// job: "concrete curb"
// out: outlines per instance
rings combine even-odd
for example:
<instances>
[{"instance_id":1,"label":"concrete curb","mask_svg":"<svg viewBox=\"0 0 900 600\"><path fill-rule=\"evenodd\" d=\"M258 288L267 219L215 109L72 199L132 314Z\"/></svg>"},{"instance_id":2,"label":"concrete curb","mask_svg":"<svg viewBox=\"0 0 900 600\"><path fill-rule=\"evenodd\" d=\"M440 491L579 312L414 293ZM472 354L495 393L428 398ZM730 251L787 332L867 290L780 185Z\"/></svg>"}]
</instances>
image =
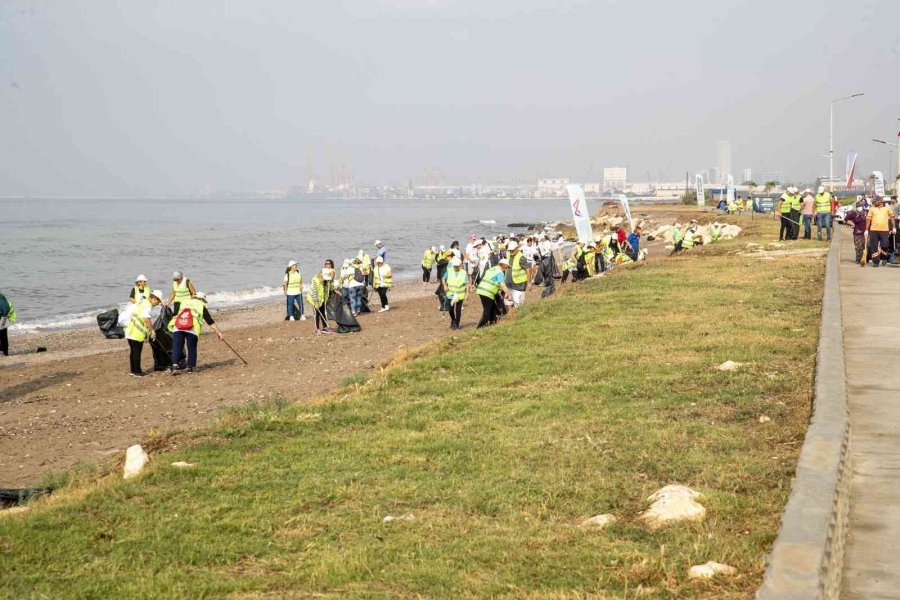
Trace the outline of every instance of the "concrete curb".
<instances>
[{"instance_id":1,"label":"concrete curb","mask_svg":"<svg viewBox=\"0 0 900 600\"><path fill-rule=\"evenodd\" d=\"M815 379L815 391L812 417L800 455L790 497L782 520L781 529L769 557L763 584L755 596L760 600L791 600L838 599L840 594L849 507L850 485L849 425L845 365L843 347L839 270L841 230L836 230L827 258Z\"/></svg>"}]
</instances>

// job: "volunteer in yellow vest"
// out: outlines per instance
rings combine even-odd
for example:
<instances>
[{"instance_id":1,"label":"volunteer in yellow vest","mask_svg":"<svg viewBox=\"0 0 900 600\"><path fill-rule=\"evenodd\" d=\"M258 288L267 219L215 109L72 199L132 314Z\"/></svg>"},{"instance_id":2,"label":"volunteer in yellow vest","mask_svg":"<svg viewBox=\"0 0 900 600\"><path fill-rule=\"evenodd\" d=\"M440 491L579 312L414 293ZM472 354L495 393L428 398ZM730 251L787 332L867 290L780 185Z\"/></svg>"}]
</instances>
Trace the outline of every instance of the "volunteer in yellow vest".
<instances>
[{"instance_id":1,"label":"volunteer in yellow vest","mask_svg":"<svg viewBox=\"0 0 900 600\"><path fill-rule=\"evenodd\" d=\"M135 279L135 284L132 289L129 298L130 303L136 304L141 300L149 297L151 290L147 283L147 279L145 275L140 275Z\"/></svg>"},{"instance_id":2,"label":"volunteer in yellow vest","mask_svg":"<svg viewBox=\"0 0 900 600\"><path fill-rule=\"evenodd\" d=\"M499 309L496 298L501 290L507 300L511 299L510 291L506 284L506 274L509 269L509 261L504 258L499 261L498 265L488 268L484 274L476 289L476 295L480 297L482 304L483 314L476 328L481 328L498 320Z\"/></svg>"},{"instance_id":3,"label":"volunteer in yellow vest","mask_svg":"<svg viewBox=\"0 0 900 600\"><path fill-rule=\"evenodd\" d=\"M585 252L584 243L580 240L576 241L576 242L571 256L576 266L573 276L573 282L581 280L587 277L586 263L584 259L585 257Z\"/></svg>"},{"instance_id":4,"label":"volunteer in yellow vest","mask_svg":"<svg viewBox=\"0 0 900 600\"><path fill-rule=\"evenodd\" d=\"M130 351L129 357L131 377L141 377L145 376L141 366L141 360L143 345L146 340L154 340L155 338L150 317L152 307L158 306L163 301L163 294L160 290L148 291L146 298L140 298L132 310L130 318L125 327L125 336L128 342Z\"/></svg>"},{"instance_id":5,"label":"volunteer in yellow vest","mask_svg":"<svg viewBox=\"0 0 900 600\"><path fill-rule=\"evenodd\" d=\"M798 188L794 187L791 190L791 194L790 198L791 202L791 206L789 215L791 220L791 239L795 240L799 239L800 223L803 205L803 201Z\"/></svg>"},{"instance_id":6,"label":"volunteer in yellow vest","mask_svg":"<svg viewBox=\"0 0 900 600\"><path fill-rule=\"evenodd\" d=\"M295 261L290 261L283 280L283 289L286 296L287 304L287 313L285 320L295 321L299 314L299 320L306 320L304 309L302 294L303 280L298 268L298 263Z\"/></svg>"},{"instance_id":7,"label":"volunteer in yellow vest","mask_svg":"<svg viewBox=\"0 0 900 600\"><path fill-rule=\"evenodd\" d=\"M16 312L12 303L4 294L0 293L0 356L9 356L8 327L16 322Z\"/></svg>"},{"instance_id":8,"label":"volunteer in yellow vest","mask_svg":"<svg viewBox=\"0 0 900 600\"><path fill-rule=\"evenodd\" d=\"M437 252L437 247L431 246L425 250L421 264L423 272L422 279L424 284L430 283L431 273L434 265Z\"/></svg>"},{"instance_id":9,"label":"volunteer in yellow vest","mask_svg":"<svg viewBox=\"0 0 900 600\"><path fill-rule=\"evenodd\" d=\"M831 194L825 190L824 186L819 186L815 199L816 224L817 228L817 240L822 241L822 229L825 228L827 235L827 240L831 241L832 233Z\"/></svg>"},{"instance_id":10,"label":"volunteer in yellow vest","mask_svg":"<svg viewBox=\"0 0 900 600\"><path fill-rule=\"evenodd\" d=\"M463 267L463 260L459 257L454 257L451 261L451 268L446 271L442 283L445 293L450 305L450 329L460 329L460 325L463 303L467 296L469 281L468 275Z\"/></svg>"},{"instance_id":11,"label":"volunteer in yellow vest","mask_svg":"<svg viewBox=\"0 0 900 600\"><path fill-rule=\"evenodd\" d=\"M367 274L366 279L366 286L372 285L372 270L373 264L370 256L361 249L360 249L358 253L357 257L360 261L362 266L362 271Z\"/></svg>"},{"instance_id":12,"label":"volunteer in yellow vest","mask_svg":"<svg viewBox=\"0 0 900 600\"><path fill-rule=\"evenodd\" d=\"M180 309L180 303L195 296L197 292L191 280L185 277L181 271L175 271L173 274L172 293L164 304L173 306L173 311L177 314Z\"/></svg>"},{"instance_id":13,"label":"volunteer in yellow vest","mask_svg":"<svg viewBox=\"0 0 900 600\"><path fill-rule=\"evenodd\" d=\"M325 267L318 273L311 280L307 294L307 299L314 311L315 335L319 336L323 333L332 333L328 326L326 315L326 305L328 300L333 292L333 281L335 276L335 272L333 268Z\"/></svg>"},{"instance_id":14,"label":"volunteer in yellow vest","mask_svg":"<svg viewBox=\"0 0 900 600\"><path fill-rule=\"evenodd\" d=\"M207 299L205 294L201 292L196 292L193 297L182 301L180 305L180 309L170 321L168 328L172 335L172 375L185 371L191 374L196 367L199 335L205 322L215 331L219 340L224 340L224 335L215 323L207 307ZM187 345L187 353L186 368L182 366L183 345Z\"/></svg>"},{"instance_id":15,"label":"volunteer in yellow vest","mask_svg":"<svg viewBox=\"0 0 900 600\"><path fill-rule=\"evenodd\" d=\"M790 214L793 204L790 192L790 188L788 188L782 195L779 202L778 211L780 215L780 220L779 241L782 241L791 239L792 229L792 225L790 219Z\"/></svg>"},{"instance_id":16,"label":"volunteer in yellow vest","mask_svg":"<svg viewBox=\"0 0 900 600\"><path fill-rule=\"evenodd\" d=\"M375 260L375 264L373 269L374 287L379 296L382 308L378 312L385 312L390 310L389 301L387 295L388 291L392 286L392 272L390 267L380 255Z\"/></svg>"},{"instance_id":17,"label":"volunteer in yellow vest","mask_svg":"<svg viewBox=\"0 0 900 600\"><path fill-rule=\"evenodd\" d=\"M506 286L508 287L512 305L518 308L524 304L528 278L527 265L527 260L521 252L519 245L516 241L511 241L508 246L508 254L507 259L509 263L509 268L506 272Z\"/></svg>"},{"instance_id":18,"label":"volunteer in yellow vest","mask_svg":"<svg viewBox=\"0 0 900 600\"><path fill-rule=\"evenodd\" d=\"M593 277L596 273L596 253L597 251L595 242L591 242L587 244L584 256L587 274L588 277Z\"/></svg>"}]
</instances>

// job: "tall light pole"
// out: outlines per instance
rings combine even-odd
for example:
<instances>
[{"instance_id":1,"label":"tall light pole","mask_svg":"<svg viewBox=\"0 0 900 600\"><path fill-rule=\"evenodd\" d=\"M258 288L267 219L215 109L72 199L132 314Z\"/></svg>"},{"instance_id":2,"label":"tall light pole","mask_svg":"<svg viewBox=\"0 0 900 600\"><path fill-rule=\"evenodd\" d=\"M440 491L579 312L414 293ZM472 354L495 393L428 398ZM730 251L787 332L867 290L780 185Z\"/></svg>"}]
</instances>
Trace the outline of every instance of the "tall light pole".
<instances>
[{"instance_id":1,"label":"tall light pole","mask_svg":"<svg viewBox=\"0 0 900 600\"><path fill-rule=\"evenodd\" d=\"M831 100L830 115L830 132L829 155L830 168L829 173L829 192L833 192L833 183L834 177L833 162L834 146L833 148L834 128L834 105L841 101L862 96L865 94L863 92L854 94L838 98Z\"/></svg>"},{"instance_id":2,"label":"tall light pole","mask_svg":"<svg viewBox=\"0 0 900 600\"><path fill-rule=\"evenodd\" d=\"M872 141L888 146L889 154L893 152L893 149L897 149L898 153L897 162L897 171L893 179L890 170L890 164L888 169L887 178L891 181L893 181L893 188L896 194L898 189L897 181L895 177L900 174L900 145L882 140L872 139Z\"/></svg>"}]
</instances>

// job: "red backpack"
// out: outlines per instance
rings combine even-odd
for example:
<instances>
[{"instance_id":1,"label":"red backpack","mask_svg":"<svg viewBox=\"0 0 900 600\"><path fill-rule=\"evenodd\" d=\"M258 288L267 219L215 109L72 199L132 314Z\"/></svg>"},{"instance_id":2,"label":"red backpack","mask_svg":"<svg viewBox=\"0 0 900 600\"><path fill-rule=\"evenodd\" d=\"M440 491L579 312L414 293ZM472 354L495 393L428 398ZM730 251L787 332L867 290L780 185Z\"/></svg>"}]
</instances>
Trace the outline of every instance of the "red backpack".
<instances>
[{"instance_id":1,"label":"red backpack","mask_svg":"<svg viewBox=\"0 0 900 600\"><path fill-rule=\"evenodd\" d=\"M193 314L190 308L182 308L175 320L175 328L180 331L192 331L194 326L193 318Z\"/></svg>"}]
</instances>

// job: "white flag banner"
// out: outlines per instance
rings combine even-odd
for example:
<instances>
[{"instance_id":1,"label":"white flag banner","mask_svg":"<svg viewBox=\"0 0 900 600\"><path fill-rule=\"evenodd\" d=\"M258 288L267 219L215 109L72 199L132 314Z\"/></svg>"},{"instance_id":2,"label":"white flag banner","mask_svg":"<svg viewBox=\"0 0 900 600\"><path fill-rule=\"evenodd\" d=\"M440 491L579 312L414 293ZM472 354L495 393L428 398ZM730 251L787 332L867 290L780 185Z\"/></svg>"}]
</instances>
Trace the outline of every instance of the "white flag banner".
<instances>
[{"instance_id":1,"label":"white flag banner","mask_svg":"<svg viewBox=\"0 0 900 600\"><path fill-rule=\"evenodd\" d=\"M727 183L726 200L727 204L733 204L735 201L735 191L734 178L732 174L728 174L727 179Z\"/></svg>"},{"instance_id":2,"label":"white flag banner","mask_svg":"<svg viewBox=\"0 0 900 600\"><path fill-rule=\"evenodd\" d=\"M846 172L846 186L849 191L852 186L855 176L855 169L857 157L857 153L855 151L849 150L847 155Z\"/></svg>"},{"instance_id":3,"label":"white flag banner","mask_svg":"<svg viewBox=\"0 0 900 600\"><path fill-rule=\"evenodd\" d=\"M700 174L695 174L695 186L697 202L697 206L701 207L705 206L705 188L703 180L703 176Z\"/></svg>"},{"instance_id":4,"label":"white flag banner","mask_svg":"<svg viewBox=\"0 0 900 600\"><path fill-rule=\"evenodd\" d=\"M885 194L885 186L883 173L879 171L873 171L872 175L874 178L874 183L875 195L883 197Z\"/></svg>"},{"instance_id":5,"label":"white flag banner","mask_svg":"<svg viewBox=\"0 0 900 600\"><path fill-rule=\"evenodd\" d=\"M577 184L569 184L567 187L570 205L578 238L580 242L587 243L593 242L593 234L587 205L583 189Z\"/></svg>"},{"instance_id":6,"label":"white flag banner","mask_svg":"<svg viewBox=\"0 0 900 600\"><path fill-rule=\"evenodd\" d=\"M622 205L625 215L627 221L629 226L629 230L633 232L634 228L631 214L627 196L624 194L619 194L618 197L619 200Z\"/></svg>"}]
</instances>

